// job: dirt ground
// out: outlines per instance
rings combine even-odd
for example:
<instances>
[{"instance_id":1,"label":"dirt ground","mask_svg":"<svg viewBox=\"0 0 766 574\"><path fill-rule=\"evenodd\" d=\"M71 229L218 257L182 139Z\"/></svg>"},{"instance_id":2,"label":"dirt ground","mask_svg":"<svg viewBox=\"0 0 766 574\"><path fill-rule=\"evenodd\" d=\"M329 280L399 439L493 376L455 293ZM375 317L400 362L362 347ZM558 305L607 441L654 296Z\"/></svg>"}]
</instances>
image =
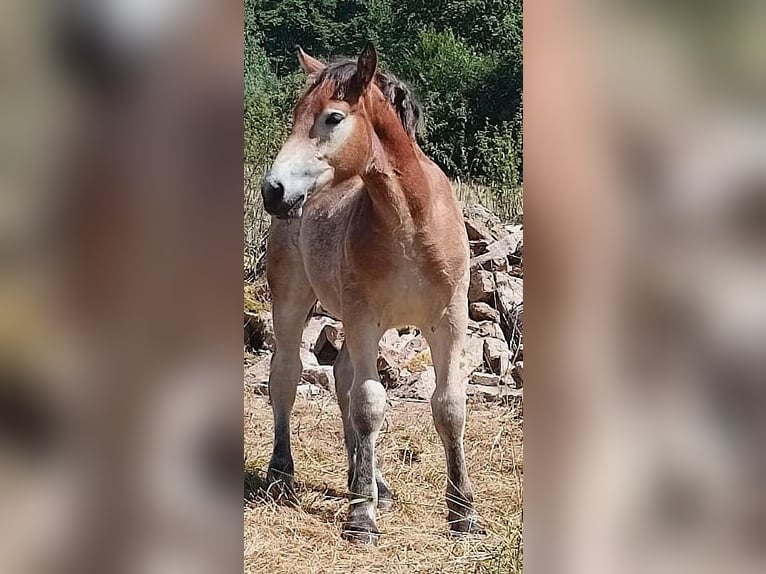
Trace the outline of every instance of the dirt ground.
<instances>
[{"instance_id":1,"label":"dirt ground","mask_svg":"<svg viewBox=\"0 0 766 574\"><path fill-rule=\"evenodd\" d=\"M458 541L448 536L444 498L445 468L443 449L434 428L428 403L392 401L378 444L378 454L384 475L396 494L393 511L379 515L378 526L383 534L377 547L354 545L342 540L340 534L346 511L346 459L343 446L339 408L332 397L297 398L293 421L293 446L299 502L297 507L278 505L264 497L261 489L271 450L272 426L268 398L245 390L245 457L244 556L246 573L290 574L379 573L449 573L502 574L522 572L522 549L521 526L523 458L521 413L517 407L469 403L466 442L469 474L473 482L477 509L488 532L485 537Z\"/></svg>"}]
</instances>

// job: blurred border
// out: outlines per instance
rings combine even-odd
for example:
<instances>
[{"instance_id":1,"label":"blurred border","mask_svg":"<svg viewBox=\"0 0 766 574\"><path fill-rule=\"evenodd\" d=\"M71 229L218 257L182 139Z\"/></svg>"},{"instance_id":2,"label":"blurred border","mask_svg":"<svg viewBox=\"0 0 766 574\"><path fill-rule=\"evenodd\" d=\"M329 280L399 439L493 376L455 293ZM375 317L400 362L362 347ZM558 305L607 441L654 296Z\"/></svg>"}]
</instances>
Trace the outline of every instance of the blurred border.
<instances>
[{"instance_id":1,"label":"blurred border","mask_svg":"<svg viewBox=\"0 0 766 574\"><path fill-rule=\"evenodd\" d=\"M3 81L0 97L0 480L0 572L240 572L242 567L242 382L241 331L243 19L241 3L204 1L65 0L58 2L9 2L0 9L0 51Z\"/></svg>"},{"instance_id":2,"label":"blurred border","mask_svg":"<svg viewBox=\"0 0 766 574\"><path fill-rule=\"evenodd\" d=\"M763 446L766 435L766 366L762 351L766 342L766 216L764 80L765 45L763 3L566 2L545 0L525 4L525 131L526 365L528 380L525 405L525 565L530 571L605 572L762 572L766 545Z\"/></svg>"}]
</instances>

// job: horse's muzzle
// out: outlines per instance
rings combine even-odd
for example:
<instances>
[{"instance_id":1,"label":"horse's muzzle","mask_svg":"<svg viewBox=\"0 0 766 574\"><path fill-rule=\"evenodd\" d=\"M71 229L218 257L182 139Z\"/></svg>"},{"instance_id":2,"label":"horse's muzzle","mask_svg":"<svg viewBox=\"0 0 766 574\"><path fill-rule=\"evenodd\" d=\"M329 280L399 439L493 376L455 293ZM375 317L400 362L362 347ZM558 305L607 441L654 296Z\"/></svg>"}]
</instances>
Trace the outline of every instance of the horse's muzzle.
<instances>
[{"instance_id":1,"label":"horse's muzzle","mask_svg":"<svg viewBox=\"0 0 766 574\"><path fill-rule=\"evenodd\" d=\"M279 219L287 219L291 217L297 217L300 213L300 209L303 202L303 197L298 197L293 201L285 201L285 188L280 182L267 175L261 184L261 195L263 198L263 206L269 214Z\"/></svg>"}]
</instances>

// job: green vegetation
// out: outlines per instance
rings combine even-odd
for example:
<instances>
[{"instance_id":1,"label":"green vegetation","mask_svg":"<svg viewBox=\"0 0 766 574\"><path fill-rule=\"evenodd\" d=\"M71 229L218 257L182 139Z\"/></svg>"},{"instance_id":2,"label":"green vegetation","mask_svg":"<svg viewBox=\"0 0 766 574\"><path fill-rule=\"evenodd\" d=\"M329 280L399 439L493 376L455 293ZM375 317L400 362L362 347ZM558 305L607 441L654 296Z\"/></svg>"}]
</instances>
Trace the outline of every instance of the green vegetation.
<instances>
[{"instance_id":1,"label":"green vegetation","mask_svg":"<svg viewBox=\"0 0 766 574\"><path fill-rule=\"evenodd\" d=\"M426 110L425 128L419 137L422 148L452 178L482 190L480 200L507 221L521 215L522 160L522 0L310 0L245 0L245 124L246 204L252 210L257 200L258 181L288 133L292 107L306 81L295 58L296 44L317 58L327 60L340 56L356 56L368 40L375 42L383 66L411 85ZM250 247L258 243L256 225L259 215L247 214Z\"/></svg>"}]
</instances>

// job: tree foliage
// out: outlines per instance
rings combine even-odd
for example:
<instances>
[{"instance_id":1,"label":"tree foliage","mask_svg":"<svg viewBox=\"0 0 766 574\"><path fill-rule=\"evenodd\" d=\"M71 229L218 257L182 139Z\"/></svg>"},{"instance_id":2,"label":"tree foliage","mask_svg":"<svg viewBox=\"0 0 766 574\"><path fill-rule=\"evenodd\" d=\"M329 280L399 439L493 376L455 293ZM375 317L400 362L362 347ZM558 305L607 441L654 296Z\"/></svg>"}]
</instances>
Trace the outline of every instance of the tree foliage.
<instances>
[{"instance_id":1,"label":"tree foliage","mask_svg":"<svg viewBox=\"0 0 766 574\"><path fill-rule=\"evenodd\" d=\"M426 109L426 126L420 142L426 152L452 177L475 180L499 190L511 186L514 191L521 187L522 111L522 0L322 0L245 0L245 162L259 166L268 163L288 132L291 108L304 81L295 57L296 44L320 59L357 54L368 40L375 42L383 65L411 85Z\"/></svg>"}]
</instances>

